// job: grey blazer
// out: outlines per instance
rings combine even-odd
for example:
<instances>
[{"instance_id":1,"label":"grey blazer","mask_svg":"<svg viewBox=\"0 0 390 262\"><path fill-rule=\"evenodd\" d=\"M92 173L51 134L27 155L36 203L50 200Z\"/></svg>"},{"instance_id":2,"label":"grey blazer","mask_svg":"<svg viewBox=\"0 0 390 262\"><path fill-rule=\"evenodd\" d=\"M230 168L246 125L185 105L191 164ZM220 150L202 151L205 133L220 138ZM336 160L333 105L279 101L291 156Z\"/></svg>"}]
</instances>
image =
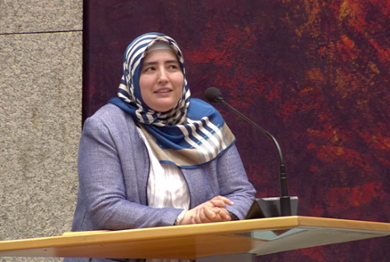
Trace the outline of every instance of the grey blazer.
<instances>
[{"instance_id":1,"label":"grey blazer","mask_svg":"<svg viewBox=\"0 0 390 262\"><path fill-rule=\"evenodd\" d=\"M134 121L130 116L115 105L107 104L100 109L91 117L86 119L80 141L78 162L79 184L78 196L72 229L74 231L82 231L106 229L113 230L166 226L172 226L183 209L167 208L153 208L148 206L147 197L147 186L150 164L148 153L146 147L137 130ZM230 206L226 208L240 219L244 218L255 196L255 189L248 180L236 147L232 145L218 158L197 168L191 169L181 169L190 193L190 209L218 195L225 196L234 202L234 206ZM67 258L65 262L104 261L116 261L104 259L99 260L95 259Z\"/></svg>"}]
</instances>

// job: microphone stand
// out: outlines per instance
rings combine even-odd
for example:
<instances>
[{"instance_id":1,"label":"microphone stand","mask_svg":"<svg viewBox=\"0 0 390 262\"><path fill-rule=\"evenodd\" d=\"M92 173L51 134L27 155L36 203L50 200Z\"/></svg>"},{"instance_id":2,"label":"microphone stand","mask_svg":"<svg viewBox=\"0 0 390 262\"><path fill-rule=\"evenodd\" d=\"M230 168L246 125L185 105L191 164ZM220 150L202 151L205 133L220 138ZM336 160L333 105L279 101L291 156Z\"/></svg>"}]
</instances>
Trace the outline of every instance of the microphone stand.
<instances>
[{"instance_id":1,"label":"microphone stand","mask_svg":"<svg viewBox=\"0 0 390 262\"><path fill-rule=\"evenodd\" d=\"M280 165L279 166L279 172L281 195L280 200L280 214L278 211L273 202L278 199L271 198L267 200L265 199L258 199L253 203L251 209L248 213L247 218L256 218L260 216L264 217L285 216L289 216L293 215L291 209L291 201L294 206L294 216L297 212L298 198L296 197L290 197L288 193L287 179L285 167L283 157L280 146L274 136L259 126L251 120L230 105L226 102L224 100L220 94L214 99L218 102L220 102L231 109L235 113L253 126L260 131L270 139L274 144L278 152ZM257 200L257 205L259 205L261 210L253 210L259 207L255 206ZM251 211L258 214L251 214L250 215Z\"/></svg>"}]
</instances>

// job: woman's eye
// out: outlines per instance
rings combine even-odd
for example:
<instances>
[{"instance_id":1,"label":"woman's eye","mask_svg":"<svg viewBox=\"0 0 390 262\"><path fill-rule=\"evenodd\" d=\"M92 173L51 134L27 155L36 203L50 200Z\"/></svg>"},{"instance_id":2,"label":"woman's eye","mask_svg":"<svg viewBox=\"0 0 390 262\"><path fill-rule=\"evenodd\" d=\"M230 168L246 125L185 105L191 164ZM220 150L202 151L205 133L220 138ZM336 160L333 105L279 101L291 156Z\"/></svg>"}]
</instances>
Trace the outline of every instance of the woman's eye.
<instances>
[{"instance_id":1,"label":"woman's eye","mask_svg":"<svg viewBox=\"0 0 390 262\"><path fill-rule=\"evenodd\" d=\"M154 67L146 67L144 70L144 72L150 72L154 70Z\"/></svg>"},{"instance_id":2,"label":"woman's eye","mask_svg":"<svg viewBox=\"0 0 390 262\"><path fill-rule=\"evenodd\" d=\"M178 66L176 65L170 65L169 68L170 70L174 70L178 69Z\"/></svg>"}]
</instances>

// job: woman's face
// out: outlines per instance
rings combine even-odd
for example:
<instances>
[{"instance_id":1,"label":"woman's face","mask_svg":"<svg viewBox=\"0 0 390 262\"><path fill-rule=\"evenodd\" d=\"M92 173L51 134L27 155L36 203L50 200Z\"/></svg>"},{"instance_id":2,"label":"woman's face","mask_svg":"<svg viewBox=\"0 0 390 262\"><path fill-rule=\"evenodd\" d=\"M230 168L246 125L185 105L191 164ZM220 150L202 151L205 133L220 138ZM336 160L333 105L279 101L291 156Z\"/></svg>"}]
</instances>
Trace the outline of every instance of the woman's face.
<instances>
[{"instance_id":1,"label":"woman's face","mask_svg":"<svg viewBox=\"0 0 390 262\"><path fill-rule=\"evenodd\" d=\"M139 84L141 95L143 100L150 109L160 112L165 112L170 110L176 105L180 98L182 93L184 82L184 77L180 67L180 65L175 54L171 50L165 49L161 49L152 51L145 56L143 60L140 77Z\"/></svg>"}]
</instances>

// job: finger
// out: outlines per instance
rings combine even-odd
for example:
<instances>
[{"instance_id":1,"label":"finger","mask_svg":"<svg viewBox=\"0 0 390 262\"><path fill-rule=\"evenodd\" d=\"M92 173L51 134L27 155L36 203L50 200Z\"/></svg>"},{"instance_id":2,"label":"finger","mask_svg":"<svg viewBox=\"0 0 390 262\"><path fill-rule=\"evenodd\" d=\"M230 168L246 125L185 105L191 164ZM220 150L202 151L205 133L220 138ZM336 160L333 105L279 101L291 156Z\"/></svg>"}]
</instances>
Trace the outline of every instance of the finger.
<instances>
[{"instance_id":1,"label":"finger","mask_svg":"<svg viewBox=\"0 0 390 262\"><path fill-rule=\"evenodd\" d=\"M202 223L202 221L200 217L202 206L198 208L196 208L195 213L195 218L194 216L195 220L195 223L198 224Z\"/></svg>"},{"instance_id":2,"label":"finger","mask_svg":"<svg viewBox=\"0 0 390 262\"><path fill-rule=\"evenodd\" d=\"M203 206L201 210L200 211L199 217L202 222L202 223L206 223L211 222L209 218L209 214L207 214L211 211L209 211L211 207Z\"/></svg>"},{"instance_id":3,"label":"finger","mask_svg":"<svg viewBox=\"0 0 390 262\"><path fill-rule=\"evenodd\" d=\"M229 213L226 208L213 207L212 210L215 214L216 216L217 214L220 218L220 221L229 221L231 218Z\"/></svg>"},{"instance_id":4,"label":"finger","mask_svg":"<svg viewBox=\"0 0 390 262\"><path fill-rule=\"evenodd\" d=\"M234 203L233 202L229 200L230 201L226 201L219 199L213 199L209 201L213 206L218 207L225 208L226 206L227 205L232 206Z\"/></svg>"},{"instance_id":5,"label":"finger","mask_svg":"<svg viewBox=\"0 0 390 262\"><path fill-rule=\"evenodd\" d=\"M208 202L211 203L211 205L215 207L224 208L226 207L226 203L224 201L220 200L215 200L213 199Z\"/></svg>"},{"instance_id":6,"label":"finger","mask_svg":"<svg viewBox=\"0 0 390 262\"><path fill-rule=\"evenodd\" d=\"M232 205L234 204L234 202L227 198L223 196L217 196L213 198L209 201L213 202L216 201L221 201L225 204Z\"/></svg>"},{"instance_id":7,"label":"finger","mask_svg":"<svg viewBox=\"0 0 390 262\"><path fill-rule=\"evenodd\" d=\"M225 215L222 215L223 210L222 209L213 207L213 208L206 209L204 213L208 221L213 222L219 222L226 221L226 219Z\"/></svg>"},{"instance_id":8,"label":"finger","mask_svg":"<svg viewBox=\"0 0 390 262\"><path fill-rule=\"evenodd\" d=\"M230 221L231 219L231 217L228 210L224 209L219 209L221 210L219 214L225 221Z\"/></svg>"},{"instance_id":9,"label":"finger","mask_svg":"<svg viewBox=\"0 0 390 262\"><path fill-rule=\"evenodd\" d=\"M209 219L208 219L206 214L208 209L212 207L208 207L204 205L200 208L199 207L198 219L199 219L201 223L206 223L210 222Z\"/></svg>"}]
</instances>

